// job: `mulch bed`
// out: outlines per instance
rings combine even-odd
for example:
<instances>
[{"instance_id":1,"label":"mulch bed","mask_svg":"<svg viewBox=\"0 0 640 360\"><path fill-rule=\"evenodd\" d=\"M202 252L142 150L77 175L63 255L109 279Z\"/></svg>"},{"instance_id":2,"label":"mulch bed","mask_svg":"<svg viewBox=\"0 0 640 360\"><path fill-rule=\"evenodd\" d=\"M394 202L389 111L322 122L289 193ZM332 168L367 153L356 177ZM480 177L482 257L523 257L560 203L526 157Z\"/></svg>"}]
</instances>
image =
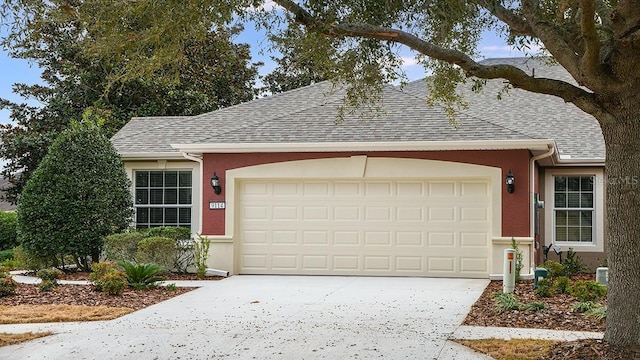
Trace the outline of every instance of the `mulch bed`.
<instances>
[{"instance_id":1,"label":"mulch bed","mask_svg":"<svg viewBox=\"0 0 640 360\"><path fill-rule=\"evenodd\" d=\"M60 285L50 291L40 291L38 285L26 284L19 284L14 295L4 297L0 297L0 306L31 305L60 305L58 304L93 306L123 307L138 310L188 292L196 288L176 288L173 292L163 287L141 290L125 289L121 295L111 295L95 290L93 286L87 285Z\"/></svg>"},{"instance_id":2,"label":"mulch bed","mask_svg":"<svg viewBox=\"0 0 640 360\"><path fill-rule=\"evenodd\" d=\"M91 285L60 285L51 291L40 291L38 285L26 284L18 284L15 295L0 298L0 306L31 305L54 305L58 304L73 305L118 307L123 307L138 310L196 289L195 287L178 287L174 290L169 290L163 287L141 290L135 290L127 287L121 295L111 295L98 291ZM202 279L193 274L168 274L165 278L169 283L173 280L219 280L224 278L213 276ZM83 272L68 272L60 280L88 280L89 273Z\"/></svg>"},{"instance_id":3,"label":"mulch bed","mask_svg":"<svg viewBox=\"0 0 640 360\"><path fill-rule=\"evenodd\" d=\"M540 298L533 292L533 280L517 283L514 293L521 303L542 302L546 304L544 311L531 312L515 310L501 313L496 310L496 304L493 298L494 292L502 292L502 281L492 281L474 305L464 321L463 325L504 327L517 328L537 328L562 330L603 332L606 326L605 322L592 319L573 311L572 307L578 300L566 294L557 294L550 298ZM640 359L640 348L627 348L623 349L615 348L600 340L589 339L566 342L561 342L552 347L551 351L540 360L621 360ZM593 274L584 274L573 277L574 280L578 279L593 280ZM602 305L606 305L606 300L601 300Z\"/></svg>"},{"instance_id":4,"label":"mulch bed","mask_svg":"<svg viewBox=\"0 0 640 360\"><path fill-rule=\"evenodd\" d=\"M565 330L588 331L601 332L605 330L606 323L585 317L583 313L574 312L572 307L578 300L567 294L557 294L550 298L540 298L533 292L533 280L525 280L516 284L514 293L520 302L524 303L537 302L542 302L546 304L544 311L531 312L515 310L501 313L496 310L496 304L492 294L502 291L502 281L492 281L472 307L463 324L477 326L487 326ZM606 306L606 299L601 302Z\"/></svg>"}]
</instances>

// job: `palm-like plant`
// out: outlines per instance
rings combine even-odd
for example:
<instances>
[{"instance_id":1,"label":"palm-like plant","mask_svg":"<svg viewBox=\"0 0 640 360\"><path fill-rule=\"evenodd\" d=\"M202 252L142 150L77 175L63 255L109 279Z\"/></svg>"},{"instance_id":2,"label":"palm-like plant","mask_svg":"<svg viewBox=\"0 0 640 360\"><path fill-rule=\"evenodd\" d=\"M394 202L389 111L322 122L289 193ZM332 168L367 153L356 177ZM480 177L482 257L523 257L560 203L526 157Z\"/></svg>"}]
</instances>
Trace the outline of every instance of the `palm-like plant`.
<instances>
[{"instance_id":1,"label":"palm-like plant","mask_svg":"<svg viewBox=\"0 0 640 360\"><path fill-rule=\"evenodd\" d=\"M137 263L128 261L127 261L117 263L124 271L129 285L130 286L136 289L141 289L156 287L156 282L164 280L165 279L159 275L163 273L163 268L156 264L150 263Z\"/></svg>"}]
</instances>

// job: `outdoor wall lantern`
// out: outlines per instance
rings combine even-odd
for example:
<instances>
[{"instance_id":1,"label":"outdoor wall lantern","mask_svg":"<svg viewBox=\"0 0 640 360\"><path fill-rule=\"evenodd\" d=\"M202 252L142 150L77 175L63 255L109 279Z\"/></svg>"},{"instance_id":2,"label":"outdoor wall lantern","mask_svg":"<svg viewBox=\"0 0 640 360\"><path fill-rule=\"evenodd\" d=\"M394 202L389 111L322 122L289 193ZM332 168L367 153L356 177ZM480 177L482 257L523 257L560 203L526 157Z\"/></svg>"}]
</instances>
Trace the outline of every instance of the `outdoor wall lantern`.
<instances>
[{"instance_id":1,"label":"outdoor wall lantern","mask_svg":"<svg viewBox=\"0 0 640 360\"><path fill-rule=\"evenodd\" d=\"M511 168L506 176L505 181L508 194L509 193L513 193L515 189L515 178L511 170Z\"/></svg>"},{"instance_id":2,"label":"outdoor wall lantern","mask_svg":"<svg viewBox=\"0 0 640 360\"><path fill-rule=\"evenodd\" d=\"M222 188L219 182L219 178L216 174L215 171L210 180L211 181L211 185L213 189L215 194L218 195L221 193L222 189Z\"/></svg>"}]
</instances>

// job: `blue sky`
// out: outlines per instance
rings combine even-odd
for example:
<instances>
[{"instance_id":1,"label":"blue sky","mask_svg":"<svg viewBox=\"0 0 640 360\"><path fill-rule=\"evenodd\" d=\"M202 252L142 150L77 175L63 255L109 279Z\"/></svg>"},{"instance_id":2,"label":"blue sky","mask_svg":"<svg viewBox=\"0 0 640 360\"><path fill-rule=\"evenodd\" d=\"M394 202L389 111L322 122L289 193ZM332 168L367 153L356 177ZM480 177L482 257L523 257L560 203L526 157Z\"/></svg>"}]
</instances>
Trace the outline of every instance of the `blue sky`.
<instances>
[{"instance_id":1,"label":"blue sky","mask_svg":"<svg viewBox=\"0 0 640 360\"><path fill-rule=\"evenodd\" d=\"M35 84L40 82L40 70L37 65L28 61L20 59L13 59L9 57L8 52L3 49L0 55L0 97L18 102L25 101L11 91L14 83L18 83ZM261 49L269 45L264 34L258 33L253 29L248 27L235 41L247 43L251 44L253 61L261 61L266 64L260 69L262 74L268 73L274 66L270 60L269 53L264 48L261 54ZM512 49L506 45L504 41L492 33L485 33L480 44L480 51L485 58L508 57L522 56L522 53ZM405 61L404 69L411 81L412 80L424 77L424 72L421 66L415 63L409 50L405 48L402 54ZM0 111L0 123L9 123L9 112L5 110ZM38 103L29 102L34 105Z\"/></svg>"}]
</instances>

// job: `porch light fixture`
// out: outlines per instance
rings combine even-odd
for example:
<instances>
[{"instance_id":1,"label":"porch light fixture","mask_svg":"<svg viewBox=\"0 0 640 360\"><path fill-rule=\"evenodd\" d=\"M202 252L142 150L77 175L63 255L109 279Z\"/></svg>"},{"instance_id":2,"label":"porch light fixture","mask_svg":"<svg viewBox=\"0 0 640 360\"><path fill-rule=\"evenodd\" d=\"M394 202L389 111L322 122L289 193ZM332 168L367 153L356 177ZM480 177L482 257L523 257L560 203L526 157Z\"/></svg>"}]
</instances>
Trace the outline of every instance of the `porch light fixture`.
<instances>
[{"instance_id":1,"label":"porch light fixture","mask_svg":"<svg viewBox=\"0 0 640 360\"><path fill-rule=\"evenodd\" d=\"M506 176L505 181L508 194L509 193L513 193L515 189L515 178L511 170L511 168Z\"/></svg>"},{"instance_id":2,"label":"porch light fixture","mask_svg":"<svg viewBox=\"0 0 640 360\"><path fill-rule=\"evenodd\" d=\"M222 188L219 182L219 178L216 174L215 171L210 180L212 188L213 188L215 194L218 195L221 193L222 189Z\"/></svg>"}]
</instances>

